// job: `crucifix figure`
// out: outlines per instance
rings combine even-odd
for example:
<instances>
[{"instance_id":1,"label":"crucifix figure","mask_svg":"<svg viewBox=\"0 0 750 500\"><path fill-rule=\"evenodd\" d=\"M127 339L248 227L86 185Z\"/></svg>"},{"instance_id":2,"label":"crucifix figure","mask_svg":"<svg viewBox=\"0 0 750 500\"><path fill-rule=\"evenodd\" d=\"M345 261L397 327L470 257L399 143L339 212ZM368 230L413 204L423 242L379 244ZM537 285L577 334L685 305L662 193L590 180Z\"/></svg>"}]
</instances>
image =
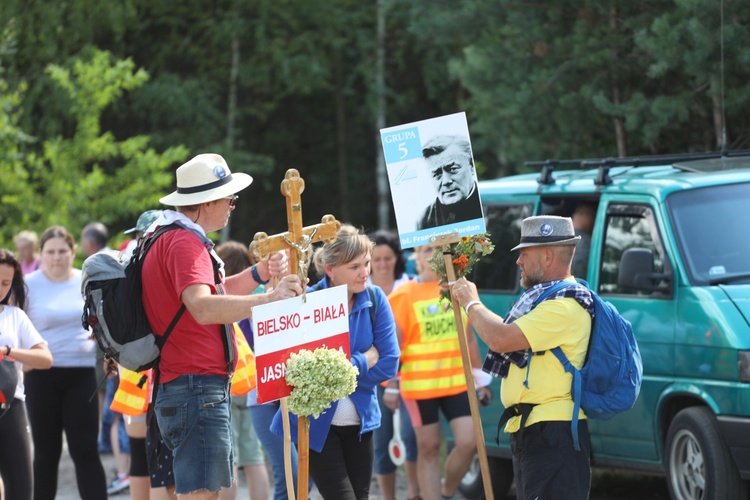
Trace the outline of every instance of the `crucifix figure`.
<instances>
[{"instance_id":1,"label":"crucifix figure","mask_svg":"<svg viewBox=\"0 0 750 500\"><path fill-rule=\"evenodd\" d=\"M291 269L299 275L304 290L307 279L307 268L312 244L322 241L326 242L335 239L342 224L331 215L325 215L319 224L303 227L301 203L301 194L304 190L304 181L296 169L288 169L281 184L281 192L286 199L288 231L271 236L263 232L256 233L249 249L257 259L264 260L273 252L290 249L289 261ZM306 500L308 496L309 436L308 417L298 416L298 495L301 500ZM294 500L294 489L292 479L290 448L291 444L288 413L285 397L281 402L284 427L285 457L285 467L287 482L288 498Z\"/></svg>"},{"instance_id":2,"label":"crucifix figure","mask_svg":"<svg viewBox=\"0 0 750 500\"><path fill-rule=\"evenodd\" d=\"M331 241L337 234L342 224L331 215L324 215L319 224L303 227L302 223L301 194L304 190L304 182L296 169L288 169L281 185L281 191L286 199L288 231L270 237L264 232L256 233L249 249L257 259L263 260L274 252L287 249L294 250L289 254L290 266L299 276L304 286L306 282L310 248L314 243Z\"/></svg>"}]
</instances>

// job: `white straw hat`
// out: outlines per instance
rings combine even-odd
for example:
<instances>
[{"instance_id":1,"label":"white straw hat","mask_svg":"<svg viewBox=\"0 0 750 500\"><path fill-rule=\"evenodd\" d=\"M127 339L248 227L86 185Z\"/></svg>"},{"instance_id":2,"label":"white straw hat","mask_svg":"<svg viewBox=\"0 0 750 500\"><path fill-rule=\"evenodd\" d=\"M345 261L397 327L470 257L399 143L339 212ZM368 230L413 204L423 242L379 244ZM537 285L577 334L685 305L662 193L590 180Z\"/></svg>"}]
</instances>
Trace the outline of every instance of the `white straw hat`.
<instances>
[{"instance_id":1,"label":"white straw hat","mask_svg":"<svg viewBox=\"0 0 750 500\"><path fill-rule=\"evenodd\" d=\"M576 236L571 217L547 216L535 216L524 219L522 223L520 244L511 249L512 251L526 247L548 245L576 245L581 238L580 236Z\"/></svg>"},{"instance_id":2,"label":"white straw hat","mask_svg":"<svg viewBox=\"0 0 750 500\"><path fill-rule=\"evenodd\" d=\"M160 203L171 206L185 206L196 205L228 197L244 189L252 183L252 177L244 173L236 173L232 174L223 157L217 154L207 153L198 155L178 168L176 172L176 181L177 187L176 191L160 199Z\"/></svg>"}]
</instances>

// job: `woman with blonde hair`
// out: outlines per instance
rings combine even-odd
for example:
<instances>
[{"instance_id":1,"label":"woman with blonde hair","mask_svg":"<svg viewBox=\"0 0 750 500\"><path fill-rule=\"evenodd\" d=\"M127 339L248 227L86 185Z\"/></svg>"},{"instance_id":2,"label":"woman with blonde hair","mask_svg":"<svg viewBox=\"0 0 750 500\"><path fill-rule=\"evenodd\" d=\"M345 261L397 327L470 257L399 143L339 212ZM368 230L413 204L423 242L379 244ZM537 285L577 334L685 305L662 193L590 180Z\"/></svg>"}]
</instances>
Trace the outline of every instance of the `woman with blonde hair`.
<instances>
[{"instance_id":1,"label":"woman with blonde hair","mask_svg":"<svg viewBox=\"0 0 750 500\"><path fill-rule=\"evenodd\" d=\"M309 461L310 475L323 499L335 500L364 500L368 498L373 468L373 432L380 424L381 416L376 394L376 386L396 375L399 353L392 312L385 295L379 287L367 287L367 279L370 273L372 243L368 237L352 226L345 223L334 241L327 243L317 250L313 258L316 269L323 277L318 283L308 289L308 293L343 285L347 287L351 362L359 371L356 388L352 394L332 403L331 408L316 418L310 418L310 454ZM277 412L271 430L278 435L282 435L281 415ZM296 440L297 419L292 415L291 421L292 439Z\"/></svg>"}]
</instances>

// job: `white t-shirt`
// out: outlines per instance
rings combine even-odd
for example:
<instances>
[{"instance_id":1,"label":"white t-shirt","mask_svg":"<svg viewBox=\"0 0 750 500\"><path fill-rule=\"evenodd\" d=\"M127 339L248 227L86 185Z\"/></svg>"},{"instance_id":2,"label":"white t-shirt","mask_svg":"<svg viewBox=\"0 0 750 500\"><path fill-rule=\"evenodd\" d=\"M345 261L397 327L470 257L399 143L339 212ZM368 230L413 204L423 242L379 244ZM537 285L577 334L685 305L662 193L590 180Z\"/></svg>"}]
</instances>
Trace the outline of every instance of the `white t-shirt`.
<instances>
[{"instance_id":1,"label":"white t-shirt","mask_svg":"<svg viewBox=\"0 0 750 500\"><path fill-rule=\"evenodd\" d=\"M29 289L28 302L28 316L38 331L47 342L53 357L53 367L95 367L97 343L92 339L88 330L83 328L81 320L84 302L81 293L81 270L73 269L72 278L62 282L53 281L47 278L42 271L36 271L24 277Z\"/></svg>"},{"instance_id":2,"label":"white t-shirt","mask_svg":"<svg viewBox=\"0 0 750 500\"><path fill-rule=\"evenodd\" d=\"M46 344L46 342L33 325L24 311L14 306L4 305L0 305L1 310L0 313L0 346L11 346L11 357L13 357L12 351L17 348L28 349L40 344ZM22 365L21 361L15 363L18 375L18 381L15 393L15 398L19 400L25 400Z\"/></svg>"}]
</instances>

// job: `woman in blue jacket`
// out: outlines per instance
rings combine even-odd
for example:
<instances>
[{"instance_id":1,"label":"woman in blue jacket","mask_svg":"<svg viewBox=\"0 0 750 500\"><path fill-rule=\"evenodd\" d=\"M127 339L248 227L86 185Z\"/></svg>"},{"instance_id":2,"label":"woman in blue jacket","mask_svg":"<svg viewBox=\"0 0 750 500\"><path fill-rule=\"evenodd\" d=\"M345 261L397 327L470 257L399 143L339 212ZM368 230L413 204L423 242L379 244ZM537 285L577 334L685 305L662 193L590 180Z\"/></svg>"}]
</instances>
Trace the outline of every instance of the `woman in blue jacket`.
<instances>
[{"instance_id":1,"label":"woman in blue jacket","mask_svg":"<svg viewBox=\"0 0 750 500\"><path fill-rule=\"evenodd\" d=\"M368 287L366 283L369 275L372 244L371 240L351 225L344 225L335 240L326 244L315 253L314 264L319 274L324 276L322 280L307 290L311 292L341 285L347 285L351 362L359 371L356 390L347 397L332 403L331 407L316 418L310 418L309 444L310 448L309 467L310 475L323 499L340 500L364 500L368 499L373 467L373 430L380 426L381 416L375 389L382 382L395 376L400 355L393 317L387 298L379 287ZM271 430L280 436L283 432L280 413L276 414ZM296 442L296 417L290 414L292 439Z\"/></svg>"}]
</instances>

